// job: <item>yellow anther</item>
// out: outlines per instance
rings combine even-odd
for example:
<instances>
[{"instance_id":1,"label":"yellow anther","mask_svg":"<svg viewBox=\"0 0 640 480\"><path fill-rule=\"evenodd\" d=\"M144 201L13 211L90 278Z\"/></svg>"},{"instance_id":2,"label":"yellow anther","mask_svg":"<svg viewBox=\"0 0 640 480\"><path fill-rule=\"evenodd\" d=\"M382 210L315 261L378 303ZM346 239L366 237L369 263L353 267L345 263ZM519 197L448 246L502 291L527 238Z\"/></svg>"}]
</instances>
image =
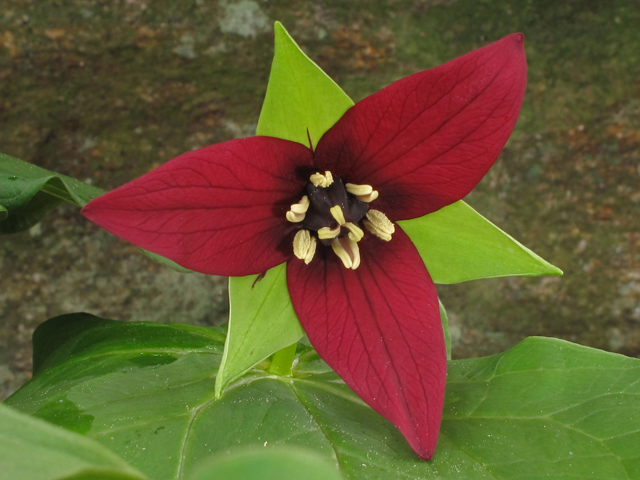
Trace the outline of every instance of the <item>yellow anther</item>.
<instances>
[{"instance_id":1,"label":"yellow anther","mask_svg":"<svg viewBox=\"0 0 640 480\"><path fill-rule=\"evenodd\" d=\"M318 230L318 238L322 240L328 239L332 239L336 237L340 234L341 228L340 224L336 228L332 229L329 227L323 227Z\"/></svg>"},{"instance_id":2,"label":"yellow anther","mask_svg":"<svg viewBox=\"0 0 640 480\"><path fill-rule=\"evenodd\" d=\"M368 203L369 203L377 199L379 195L378 191L374 190L370 194L361 196L356 196L357 199L363 202Z\"/></svg>"},{"instance_id":3,"label":"yellow anther","mask_svg":"<svg viewBox=\"0 0 640 480\"><path fill-rule=\"evenodd\" d=\"M286 219L293 223L298 223L304 220L305 216L310 204L310 199L306 195L302 197L299 203L291 205L290 210L286 214Z\"/></svg>"},{"instance_id":4,"label":"yellow anther","mask_svg":"<svg viewBox=\"0 0 640 480\"><path fill-rule=\"evenodd\" d=\"M361 195L367 195L371 193L374 189L369 185L359 185L350 183L345 184L346 191L356 196Z\"/></svg>"},{"instance_id":5,"label":"yellow anther","mask_svg":"<svg viewBox=\"0 0 640 480\"><path fill-rule=\"evenodd\" d=\"M331 207L329 211L332 216L338 223L338 225L342 226L346 223L343 211L340 205L336 205L332 207Z\"/></svg>"},{"instance_id":6,"label":"yellow anther","mask_svg":"<svg viewBox=\"0 0 640 480\"><path fill-rule=\"evenodd\" d=\"M355 196L359 200L368 203L378 198L378 191L374 190L372 186L368 185L359 185L350 183L346 183L345 187L347 191Z\"/></svg>"},{"instance_id":7,"label":"yellow anther","mask_svg":"<svg viewBox=\"0 0 640 480\"><path fill-rule=\"evenodd\" d=\"M378 237L386 241L390 241L395 230L395 227L385 214L376 210L369 210L366 214L366 219L362 222L369 231Z\"/></svg>"},{"instance_id":8,"label":"yellow anther","mask_svg":"<svg viewBox=\"0 0 640 480\"><path fill-rule=\"evenodd\" d=\"M315 173L310 176L310 180L313 185L317 187L321 187L326 188L330 186L333 182L333 177L331 171L325 171L324 175L320 173Z\"/></svg>"},{"instance_id":9,"label":"yellow anther","mask_svg":"<svg viewBox=\"0 0 640 480\"><path fill-rule=\"evenodd\" d=\"M305 262L305 264L309 264L313 259L316 249L317 242L315 237L311 236L309 230L302 229L297 232L293 241L293 251L295 256Z\"/></svg>"},{"instance_id":10,"label":"yellow anther","mask_svg":"<svg viewBox=\"0 0 640 480\"><path fill-rule=\"evenodd\" d=\"M347 222L342 226L348 229L349 231L348 237L353 240L353 241L358 242L363 238L364 234L363 230L353 223L349 222Z\"/></svg>"},{"instance_id":11,"label":"yellow anther","mask_svg":"<svg viewBox=\"0 0 640 480\"><path fill-rule=\"evenodd\" d=\"M356 270L360 264L360 254L358 244L348 237L341 237L334 240L331 245L333 250L346 268Z\"/></svg>"}]
</instances>

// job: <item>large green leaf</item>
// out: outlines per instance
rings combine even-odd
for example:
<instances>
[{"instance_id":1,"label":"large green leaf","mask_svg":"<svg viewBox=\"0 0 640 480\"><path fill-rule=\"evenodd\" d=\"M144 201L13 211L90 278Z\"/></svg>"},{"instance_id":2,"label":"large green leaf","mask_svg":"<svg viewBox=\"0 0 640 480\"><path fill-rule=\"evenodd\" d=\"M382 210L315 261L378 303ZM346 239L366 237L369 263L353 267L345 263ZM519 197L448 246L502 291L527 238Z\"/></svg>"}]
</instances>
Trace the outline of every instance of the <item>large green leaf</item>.
<instances>
[{"instance_id":1,"label":"large green leaf","mask_svg":"<svg viewBox=\"0 0 640 480\"><path fill-rule=\"evenodd\" d=\"M199 468L195 474L191 476L189 480L209 480L213 479L234 480L338 480L343 479L335 466L316 453L307 449L278 447L266 450L262 446L237 450L216 456L204 466Z\"/></svg>"},{"instance_id":2,"label":"large green leaf","mask_svg":"<svg viewBox=\"0 0 640 480\"><path fill-rule=\"evenodd\" d=\"M352 100L345 94L339 86L305 55L280 23L276 22L274 26L275 40L275 51L266 94L257 128L257 135L277 137L297 142L309 147L309 137L314 148L322 136L353 104Z\"/></svg>"},{"instance_id":3,"label":"large green leaf","mask_svg":"<svg viewBox=\"0 0 640 480\"><path fill-rule=\"evenodd\" d=\"M464 202L460 201L431 214L415 219L398 222L416 246L434 282L444 284L457 283L475 279L512 276L562 275L562 271L549 263L524 246L483 217Z\"/></svg>"},{"instance_id":4,"label":"large green leaf","mask_svg":"<svg viewBox=\"0 0 640 480\"><path fill-rule=\"evenodd\" d=\"M258 363L277 351L297 342L304 334L293 309L286 282L286 263L269 270L262 279L257 275L242 277L231 277L229 286L230 304L230 313L227 338L220 370L216 380L216 394L220 397L224 388Z\"/></svg>"},{"instance_id":5,"label":"large green leaf","mask_svg":"<svg viewBox=\"0 0 640 480\"><path fill-rule=\"evenodd\" d=\"M0 404L0 480L50 480L66 478L87 479L141 480L146 478L109 450L93 440L68 431L19 412Z\"/></svg>"},{"instance_id":6,"label":"large green leaf","mask_svg":"<svg viewBox=\"0 0 640 480\"><path fill-rule=\"evenodd\" d=\"M104 191L63 175L51 172L13 157L0 153L0 233L14 233L25 230L39 222L45 215L64 201L83 206L91 200L104 193Z\"/></svg>"},{"instance_id":7,"label":"large green leaf","mask_svg":"<svg viewBox=\"0 0 640 480\"><path fill-rule=\"evenodd\" d=\"M640 361L552 339L530 338L501 355L450 362L442 429L436 454L430 463L418 459L395 428L359 400L312 350L302 353L291 377L279 377L254 369L231 385L220 400L214 396L214 381L223 349L220 330L172 325L94 321L95 325L70 338L68 332L60 336L61 344L54 350L56 328L49 328L48 353L39 374L7 401L11 406L98 440L153 479L172 479L193 474L199 462L233 447L270 447L276 445L308 448L337 467L348 478L375 479L401 478L408 479L553 478L640 479Z\"/></svg>"}]
</instances>

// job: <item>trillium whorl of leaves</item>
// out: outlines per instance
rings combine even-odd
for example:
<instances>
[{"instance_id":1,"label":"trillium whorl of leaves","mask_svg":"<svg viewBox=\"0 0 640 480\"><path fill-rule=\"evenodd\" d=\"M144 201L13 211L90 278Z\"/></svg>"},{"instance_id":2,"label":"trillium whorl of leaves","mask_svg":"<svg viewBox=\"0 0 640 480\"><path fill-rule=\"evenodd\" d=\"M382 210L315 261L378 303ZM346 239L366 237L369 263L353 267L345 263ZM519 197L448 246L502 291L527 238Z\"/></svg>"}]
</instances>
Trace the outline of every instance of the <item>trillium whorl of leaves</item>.
<instances>
[{"instance_id":1,"label":"trillium whorl of leaves","mask_svg":"<svg viewBox=\"0 0 640 480\"><path fill-rule=\"evenodd\" d=\"M526 64L521 33L512 35L432 69L406 77L356 104L312 147L268 136L231 141L186 153L151 172L89 203L83 210L84 216L124 239L196 271L210 274L238 276L260 273L287 261L287 281L293 306L313 346L323 358L366 403L398 427L417 454L426 459L433 455L440 425L446 378L446 357L436 289L413 243L397 224L391 240L384 241L367 231L359 242L360 266L349 270L330 248L320 244L308 263L294 257L292 242L301 225L286 219L291 205L298 203L312 174L329 172L346 183L369 185L380 194L370 205L394 222L423 216L463 198L478 183L498 157L517 120L526 84Z\"/></svg>"}]
</instances>

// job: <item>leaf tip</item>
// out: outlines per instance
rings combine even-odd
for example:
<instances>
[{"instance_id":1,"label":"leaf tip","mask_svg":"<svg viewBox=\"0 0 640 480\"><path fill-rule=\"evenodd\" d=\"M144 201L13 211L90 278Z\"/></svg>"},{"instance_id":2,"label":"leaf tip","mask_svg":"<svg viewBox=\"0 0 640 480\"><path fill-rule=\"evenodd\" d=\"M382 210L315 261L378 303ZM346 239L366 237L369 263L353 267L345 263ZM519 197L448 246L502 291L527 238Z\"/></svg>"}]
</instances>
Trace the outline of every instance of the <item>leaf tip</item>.
<instances>
[{"instance_id":1,"label":"leaf tip","mask_svg":"<svg viewBox=\"0 0 640 480\"><path fill-rule=\"evenodd\" d=\"M290 39L293 41L290 36L288 32L284 26L280 21L275 21L274 26L274 32L275 40L276 44L281 41L283 40Z\"/></svg>"},{"instance_id":2,"label":"leaf tip","mask_svg":"<svg viewBox=\"0 0 640 480\"><path fill-rule=\"evenodd\" d=\"M222 376L218 373L215 383L214 392L215 400L219 400L222 396L224 392L225 387L223 380L223 376Z\"/></svg>"},{"instance_id":3,"label":"leaf tip","mask_svg":"<svg viewBox=\"0 0 640 480\"><path fill-rule=\"evenodd\" d=\"M548 275L557 276L563 276L564 274L563 270L562 270L555 266L551 264L549 264L549 271Z\"/></svg>"}]
</instances>

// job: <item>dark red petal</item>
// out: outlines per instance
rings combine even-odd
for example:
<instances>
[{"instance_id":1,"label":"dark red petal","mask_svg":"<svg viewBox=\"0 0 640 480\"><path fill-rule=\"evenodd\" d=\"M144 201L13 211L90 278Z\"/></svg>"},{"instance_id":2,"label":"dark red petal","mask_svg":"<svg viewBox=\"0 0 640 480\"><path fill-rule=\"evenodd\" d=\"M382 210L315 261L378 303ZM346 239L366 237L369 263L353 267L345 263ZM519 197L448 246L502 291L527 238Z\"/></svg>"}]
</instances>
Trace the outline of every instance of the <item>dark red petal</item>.
<instances>
[{"instance_id":1,"label":"dark red petal","mask_svg":"<svg viewBox=\"0 0 640 480\"><path fill-rule=\"evenodd\" d=\"M319 354L366 403L396 426L419 456L428 460L434 453L440 426L446 378L446 355L436 290L417 251L405 233L398 228L392 239L386 243L367 233L360 244L361 264L356 271L345 269L330 248L319 247L316 258L308 265L296 259L289 261L287 273L289 289L294 308L309 339Z\"/></svg>"},{"instance_id":2,"label":"dark red petal","mask_svg":"<svg viewBox=\"0 0 640 480\"><path fill-rule=\"evenodd\" d=\"M470 192L492 166L515 125L524 95L526 80L526 64L522 34L513 34L438 67L402 79L355 105L323 136L316 149L317 164L323 169L329 170L351 183L372 185L381 195L374 208L384 211L393 220L415 218L435 211L462 198Z\"/></svg>"},{"instance_id":3,"label":"dark red petal","mask_svg":"<svg viewBox=\"0 0 640 480\"><path fill-rule=\"evenodd\" d=\"M292 246L283 244L285 238L295 227L284 218L291 203L299 201L306 179L298 170L312 166L313 159L309 149L297 143L270 137L254 137L214 145L181 155L149 173L117 189L97 198L84 207L83 215L112 233L134 244L175 261L184 267L208 274L240 276L262 272L287 260L291 256Z\"/></svg>"}]
</instances>

